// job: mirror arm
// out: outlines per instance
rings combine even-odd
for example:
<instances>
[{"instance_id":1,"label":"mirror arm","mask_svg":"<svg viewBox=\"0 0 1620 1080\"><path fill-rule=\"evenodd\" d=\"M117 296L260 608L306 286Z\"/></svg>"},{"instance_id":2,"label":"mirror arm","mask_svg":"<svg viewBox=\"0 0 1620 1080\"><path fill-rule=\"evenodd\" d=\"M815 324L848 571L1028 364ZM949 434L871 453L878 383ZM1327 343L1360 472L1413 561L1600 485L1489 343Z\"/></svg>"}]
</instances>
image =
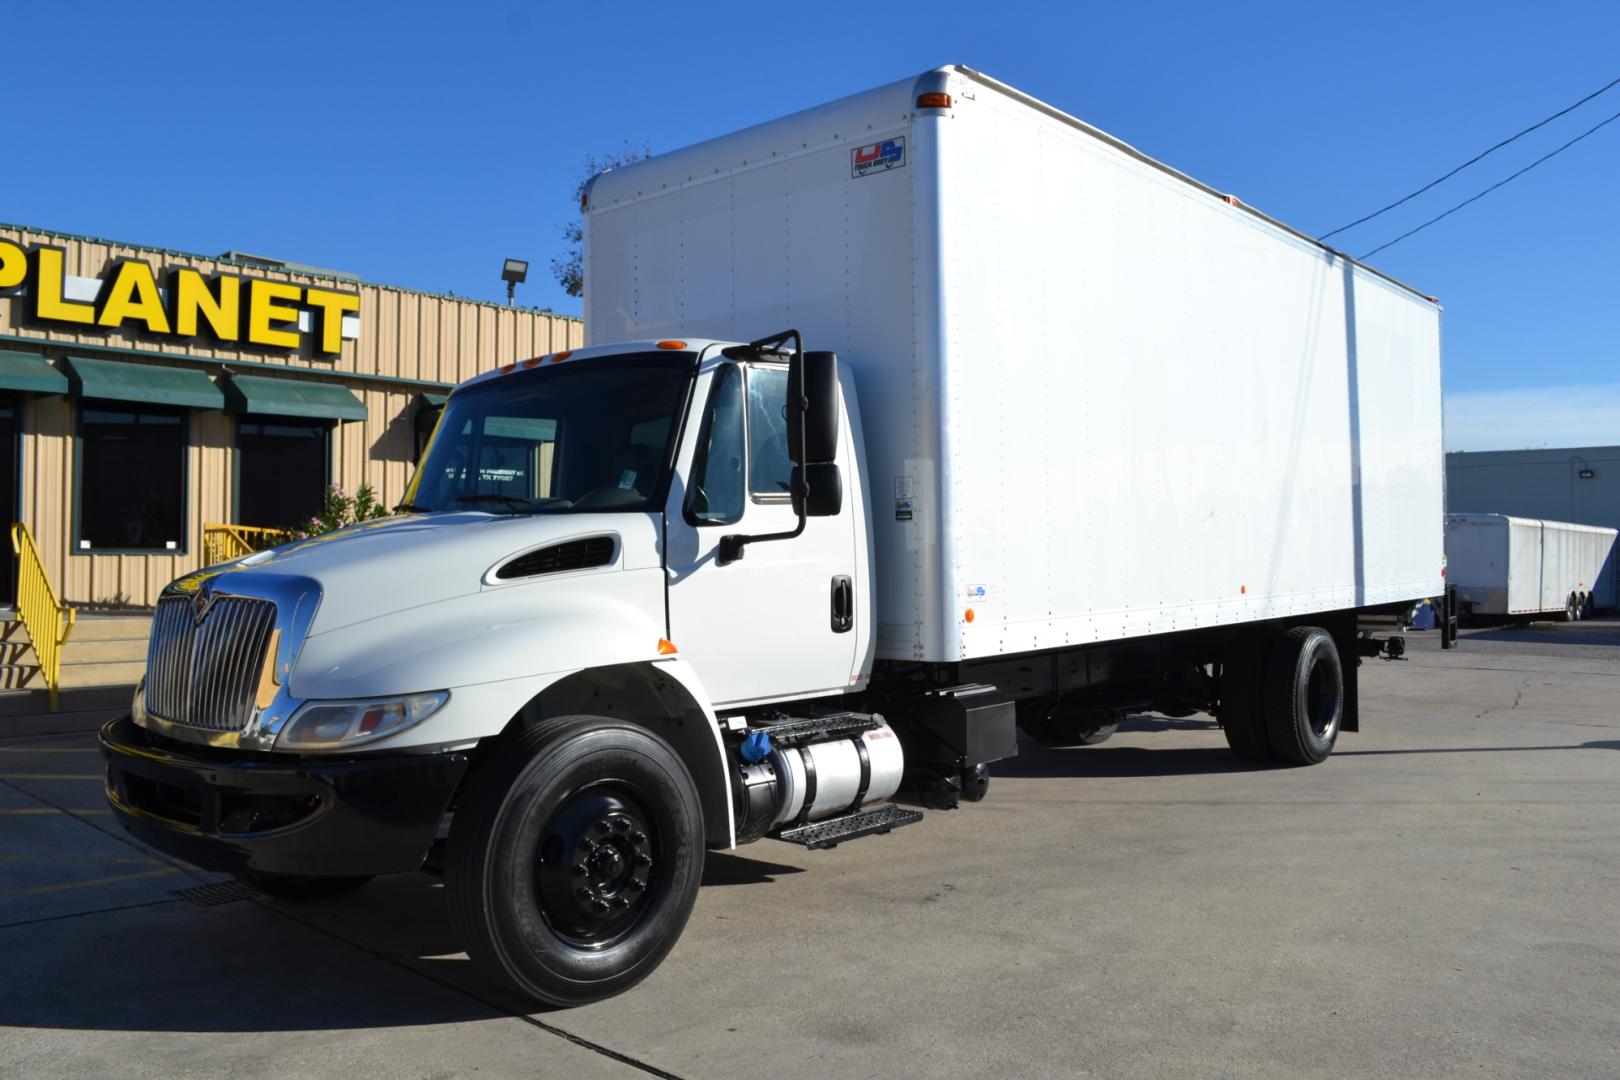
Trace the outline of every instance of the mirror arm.
<instances>
[{"instance_id":1,"label":"mirror arm","mask_svg":"<svg viewBox=\"0 0 1620 1080\"><path fill-rule=\"evenodd\" d=\"M795 501L798 507L797 523L794 529L782 532L752 535L734 534L722 536L718 548L718 563L722 565L742 559L746 545L752 543L795 539L803 533L807 524L809 486L802 467L798 471L798 480ZM804 392L802 338L795 328L749 344L750 349L760 349L785 343L790 338L794 341L793 366L801 372L799 400L793 404L802 416L798 428L798 461L803 463L807 448L806 424L802 421L808 414L809 401Z\"/></svg>"}]
</instances>

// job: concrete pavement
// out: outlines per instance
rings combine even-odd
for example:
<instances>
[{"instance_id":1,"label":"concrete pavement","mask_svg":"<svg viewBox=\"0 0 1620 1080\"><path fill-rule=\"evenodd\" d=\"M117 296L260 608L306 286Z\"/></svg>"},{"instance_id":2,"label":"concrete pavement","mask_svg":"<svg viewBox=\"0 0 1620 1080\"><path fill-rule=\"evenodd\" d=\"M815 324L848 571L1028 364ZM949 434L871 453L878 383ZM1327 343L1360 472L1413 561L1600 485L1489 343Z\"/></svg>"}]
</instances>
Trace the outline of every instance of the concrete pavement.
<instances>
[{"instance_id":1,"label":"concrete pavement","mask_svg":"<svg viewBox=\"0 0 1620 1080\"><path fill-rule=\"evenodd\" d=\"M1543 630L1475 631L1461 651L1442 654L1418 634L1410 662L1363 665L1363 733L1345 735L1328 763L1308 770L1252 770L1230 756L1207 721L1140 717L1103 747L1026 751L998 767L986 802L817 854L770 841L711 858L688 932L664 966L631 994L576 1011L529 1013L471 970L450 934L439 883L421 874L380 881L338 902L302 907L190 889L223 881L167 862L123 837L101 809L98 762L85 735L0 741L0 1075L245 1075L828 1077L1001 1076L1615 1076L1620 1039L1620 622Z\"/></svg>"}]
</instances>

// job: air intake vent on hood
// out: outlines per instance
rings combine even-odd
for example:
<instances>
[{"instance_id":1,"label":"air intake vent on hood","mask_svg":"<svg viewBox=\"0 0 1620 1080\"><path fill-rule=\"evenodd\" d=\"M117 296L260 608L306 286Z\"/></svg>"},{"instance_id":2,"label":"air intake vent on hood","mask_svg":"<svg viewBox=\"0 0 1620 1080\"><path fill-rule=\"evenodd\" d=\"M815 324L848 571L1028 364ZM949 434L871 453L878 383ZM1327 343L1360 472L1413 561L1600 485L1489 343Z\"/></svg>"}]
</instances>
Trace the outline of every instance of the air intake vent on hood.
<instances>
[{"instance_id":1,"label":"air intake vent on hood","mask_svg":"<svg viewBox=\"0 0 1620 1080\"><path fill-rule=\"evenodd\" d=\"M503 580L576 570L606 565L612 561L615 541L609 536L599 536L557 544L532 551L516 558L501 567L494 576Z\"/></svg>"}]
</instances>

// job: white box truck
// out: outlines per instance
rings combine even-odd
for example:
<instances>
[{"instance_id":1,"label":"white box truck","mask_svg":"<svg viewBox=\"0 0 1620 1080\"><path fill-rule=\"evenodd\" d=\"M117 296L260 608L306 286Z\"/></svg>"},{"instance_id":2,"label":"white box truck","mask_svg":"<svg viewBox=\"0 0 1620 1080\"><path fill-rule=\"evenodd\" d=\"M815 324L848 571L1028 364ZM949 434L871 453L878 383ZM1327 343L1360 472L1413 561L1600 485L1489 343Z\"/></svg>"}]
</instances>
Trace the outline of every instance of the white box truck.
<instances>
[{"instance_id":1,"label":"white box truck","mask_svg":"<svg viewBox=\"0 0 1620 1080\"><path fill-rule=\"evenodd\" d=\"M1592 615L1594 586L1615 544L1617 529L1523 518L1500 514L1460 513L1445 517L1448 579L1456 591L1458 606L1462 614L1505 617L1557 613L1571 622Z\"/></svg>"},{"instance_id":2,"label":"white box truck","mask_svg":"<svg viewBox=\"0 0 1620 1080\"><path fill-rule=\"evenodd\" d=\"M253 555L177 579L158 603L146 672L130 715L103 729L110 803L126 827L156 846L289 899L334 896L382 872L442 872L454 925L476 963L526 996L566 1006L619 992L645 976L672 947L694 903L705 852L766 838L826 848L986 797L990 763L1018 752L1017 726L1036 742L1098 743L1128 710L1214 714L1234 752L1262 764L1316 764L1356 722L1359 658L1399 654L1398 613L1443 590L1439 308L1431 301L1054 109L966 68L945 68L598 177L585 204L588 348L535 357L471 379L451 394L397 516Z\"/></svg>"}]
</instances>

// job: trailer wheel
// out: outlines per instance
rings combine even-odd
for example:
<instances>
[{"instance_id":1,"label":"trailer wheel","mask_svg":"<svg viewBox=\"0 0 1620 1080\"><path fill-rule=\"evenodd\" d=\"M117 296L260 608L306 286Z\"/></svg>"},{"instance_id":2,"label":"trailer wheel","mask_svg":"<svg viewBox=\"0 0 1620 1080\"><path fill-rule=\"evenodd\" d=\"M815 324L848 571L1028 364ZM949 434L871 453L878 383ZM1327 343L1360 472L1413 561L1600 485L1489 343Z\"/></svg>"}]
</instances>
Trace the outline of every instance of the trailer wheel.
<instances>
[{"instance_id":1,"label":"trailer wheel","mask_svg":"<svg viewBox=\"0 0 1620 1080\"><path fill-rule=\"evenodd\" d=\"M1577 621L1579 614L1578 604L1576 594L1572 592L1566 599L1566 605L1564 613L1564 621L1569 622Z\"/></svg>"},{"instance_id":2,"label":"trailer wheel","mask_svg":"<svg viewBox=\"0 0 1620 1080\"><path fill-rule=\"evenodd\" d=\"M492 755L469 780L469 792L454 817L447 850L446 880L452 926L474 962L486 973L532 999L561 1007L609 998L642 980L662 961L683 931L696 898L704 859L704 827L698 792L685 766L667 743L639 726L602 717L572 716L548 720L522 732Z\"/></svg>"},{"instance_id":3,"label":"trailer wheel","mask_svg":"<svg viewBox=\"0 0 1620 1080\"><path fill-rule=\"evenodd\" d=\"M1230 648L1221 668L1217 717L1229 746L1234 754L1247 760L1263 763L1275 761L1266 726L1263 695L1267 638L1258 631L1248 631L1239 635Z\"/></svg>"},{"instance_id":4,"label":"trailer wheel","mask_svg":"<svg viewBox=\"0 0 1620 1080\"><path fill-rule=\"evenodd\" d=\"M1344 714L1345 688L1340 656L1330 633L1317 627L1295 627L1281 633L1272 645L1267 665L1265 711L1271 746L1277 757L1286 763L1302 765L1318 764L1332 753Z\"/></svg>"},{"instance_id":5,"label":"trailer wheel","mask_svg":"<svg viewBox=\"0 0 1620 1080\"><path fill-rule=\"evenodd\" d=\"M1583 594L1582 605L1582 618L1587 619L1595 616L1595 599L1591 593Z\"/></svg>"}]
</instances>

